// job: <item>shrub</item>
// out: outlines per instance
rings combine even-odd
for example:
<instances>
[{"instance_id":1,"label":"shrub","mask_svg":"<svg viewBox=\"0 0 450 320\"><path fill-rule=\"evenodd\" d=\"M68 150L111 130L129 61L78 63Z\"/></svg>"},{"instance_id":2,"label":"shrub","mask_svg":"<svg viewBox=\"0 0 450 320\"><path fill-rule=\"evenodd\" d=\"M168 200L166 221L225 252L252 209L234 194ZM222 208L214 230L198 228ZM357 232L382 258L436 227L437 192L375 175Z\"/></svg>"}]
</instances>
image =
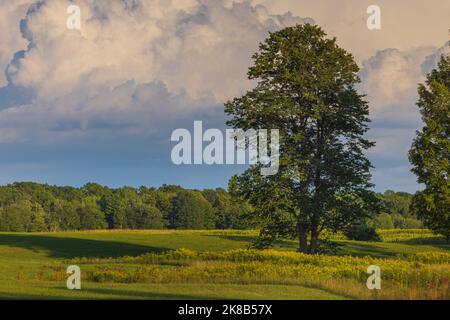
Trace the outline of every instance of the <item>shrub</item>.
<instances>
[{"instance_id":1,"label":"shrub","mask_svg":"<svg viewBox=\"0 0 450 320\"><path fill-rule=\"evenodd\" d=\"M368 224L360 223L362 224L357 224L352 226L345 231L345 233L346 237L350 240L365 241L381 241L380 237L374 228L367 225Z\"/></svg>"},{"instance_id":2,"label":"shrub","mask_svg":"<svg viewBox=\"0 0 450 320\"><path fill-rule=\"evenodd\" d=\"M337 242L326 239L322 239L324 240L319 240L319 243L317 251L318 254L322 254L326 255L327 254L334 255L338 253L339 249L339 248L343 245Z\"/></svg>"}]
</instances>

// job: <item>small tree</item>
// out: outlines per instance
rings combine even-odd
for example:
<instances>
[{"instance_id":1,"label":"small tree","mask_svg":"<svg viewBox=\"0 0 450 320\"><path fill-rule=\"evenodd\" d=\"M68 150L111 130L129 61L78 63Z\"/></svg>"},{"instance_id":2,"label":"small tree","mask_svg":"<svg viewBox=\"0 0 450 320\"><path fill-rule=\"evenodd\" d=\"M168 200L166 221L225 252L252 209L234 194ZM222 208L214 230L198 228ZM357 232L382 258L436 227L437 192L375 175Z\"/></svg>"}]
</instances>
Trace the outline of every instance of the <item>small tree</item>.
<instances>
[{"instance_id":1,"label":"small tree","mask_svg":"<svg viewBox=\"0 0 450 320\"><path fill-rule=\"evenodd\" d=\"M449 179L450 161L450 57L442 56L437 68L428 75L425 84L420 84L418 89L419 95L418 105L425 125L422 130L418 131L410 152L410 160L413 166L412 171L418 176L418 182L425 185L425 190L416 193L413 199L412 210L424 220L424 224L435 232L443 235L450 241L450 183Z\"/></svg>"},{"instance_id":2,"label":"small tree","mask_svg":"<svg viewBox=\"0 0 450 320\"><path fill-rule=\"evenodd\" d=\"M287 28L271 34L260 46L260 50L253 56L254 64L249 71L249 79L257 81L256 88L225 104L225 112L232 117L228 124L233 127L243 129L280 129L280 167L277 175L261 177L259 167L253 166L242 175L233 178L230 183L230 191L247 200L266 221L266 225L261 234L267 245L280 236L297 236L299 240L299 251L313 253L317 252L319 235L324 228L335 230L345 229L355 220L367 215L373 209L368 203L376 204L376 199L370 191L370 163L363 153L374 144L363 137L367 130L369 110L368 105L353 87L360 81L357 75L359 69L352 56L336 44L336 39L328 39L320 27L305 24Z\"/></svg>"}]
</instances>

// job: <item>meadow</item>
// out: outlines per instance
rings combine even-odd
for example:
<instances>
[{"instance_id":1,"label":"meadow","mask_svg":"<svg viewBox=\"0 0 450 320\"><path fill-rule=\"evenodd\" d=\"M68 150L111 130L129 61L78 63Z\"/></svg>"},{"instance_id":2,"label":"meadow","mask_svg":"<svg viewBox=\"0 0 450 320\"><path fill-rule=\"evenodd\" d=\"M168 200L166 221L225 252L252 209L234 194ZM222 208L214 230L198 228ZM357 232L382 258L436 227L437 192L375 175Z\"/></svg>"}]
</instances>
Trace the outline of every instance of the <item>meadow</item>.
<instances>
[{"instance_id":1,"label":"meadow","mask_svg":"<svg viewBox=\"0 0 450 320\"><path fill-rule=\"evenodd\" d=\"M443 239L426 230L378 230L383 242L366 242L346 240L342 235L328 235L339 246L333 254L312 256L296 253L296 241L280 241L273 249L261 251L247 249L257 235L257 231L97 231L50 233L0 233L0 299L449 299L450 259L450 246ZM82 291L71 291L66 288L66 268L70 265L79 265L82 271ZM369 265L381 266L382 290L368 290L366 286L367 275L366 270Z\"/></svg>"}]
</instances>

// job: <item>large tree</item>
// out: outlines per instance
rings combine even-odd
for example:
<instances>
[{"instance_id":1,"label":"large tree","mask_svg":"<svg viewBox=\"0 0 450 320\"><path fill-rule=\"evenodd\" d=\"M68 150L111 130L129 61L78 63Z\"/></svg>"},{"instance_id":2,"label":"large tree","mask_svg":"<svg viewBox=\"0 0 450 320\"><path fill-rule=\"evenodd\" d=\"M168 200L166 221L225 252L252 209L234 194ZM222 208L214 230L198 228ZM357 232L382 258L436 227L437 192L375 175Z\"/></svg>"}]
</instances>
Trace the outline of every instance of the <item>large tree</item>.
<instances>
[{"instance_id":1,"label":"large tree","mask_svg":"<svg viewBox=\"0 0 450 320\"><path fill-rule=\"evenodd\" d=\"M450 160L450 57L442 56L437 68L428 75L425 84L419 84L419 100L417 104L422 115L424 126L422 130L418 131L410 152L410 160L413 165L412 171L417 175L419 183L425 184L425 189L417 193L413 199L412 209L423 219L426 226L450 239L450 184L449 180Z\"/></svg>"},{"instance_id":2,"label":"large tree","mask_svg":"<svg viewBox=\"0 0 450 320\"><path fill-rule=\"evenodd\" d=\"M225 110L230 117L227 125L242 129L280 129L280 165L278 174L271 176L261 176L258 166L252 166L244 174L234 177L230 183L230 190L235 194L246 199L267 222L261 234L269 243L281 236L297 236L299 240L299 251L317 253L319 234L325 228L336 230L346 228L356 219L363 218L372 208L370 201L377 202L370 190L370 164L363 152L374 144L363 137L368 129L369 108L362 95L358 94L355 85L360 81L357 75L359 69L352 56L336 44L336 39L329 39L319 27L306 24L287 28L271 34L260 46L259 51L253 56L254 64L249 70L248 78L256 82L256 87L242 96L226 103Z\"/></svg>"}]
</instances>

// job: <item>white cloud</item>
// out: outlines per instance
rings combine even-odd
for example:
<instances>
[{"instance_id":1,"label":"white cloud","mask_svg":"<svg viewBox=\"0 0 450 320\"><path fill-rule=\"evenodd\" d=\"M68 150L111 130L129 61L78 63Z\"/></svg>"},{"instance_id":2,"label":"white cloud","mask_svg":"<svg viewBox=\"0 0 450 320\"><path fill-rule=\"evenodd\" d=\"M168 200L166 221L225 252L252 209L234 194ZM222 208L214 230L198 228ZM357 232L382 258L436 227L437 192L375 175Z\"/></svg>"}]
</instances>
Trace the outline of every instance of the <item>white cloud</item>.
<instances>
[{"instance_id":1,"label":"white cloud","mask_svg":"<svg viewBox=\"0 0 450 320\"><path fill-rule=\"evenodd\" d=\"M407 51L401 51L397 49L388 49L380 51L374 56L363 62L361 73L362 84L361 88L363 92L367 94L374 112L378 113L383 111L387 108L392 108L392 106L410 104L414 105L418 83L424 80L424 73L422 69L422 65L426 58L435 52L437 48L429 47L422 47Z\"/></svg>"},{"instance_id":2,"label":"white cloud","mask_svg":"<svg viewBox=\"0 0 450 320\"><path fill-rule=\"evenodd\" d=\"M36 99L26 106L19 106L2 111L0 121L1 139L37 139L41 134L51 139L50 135L64 136L65 131L79 132L84 135L86 130L101 127L135 132L147 130L149 126L161 125L161 119L195 111L205 110L243 92L253 85L245 78L251 55L270 30L306 21L288 14L282 15L272 15L262 6L252 6L249 2L236 3L226 0L147 1L127 0L80 0L76 3L81 7L82 31L70 31L66 27L68 1L47 0L31 7L22 26L23 35L29 42L29 48L23 57L14 59L8 67L8 75L13 85L27 88L36 94Z\"/></svg>"},{"instance_id":3,"label":"white cloud","mask_svg":"<svg viewBox=\"0 0 450 320\"><path fill-rule=\"evenodd\" d=\"M17 51L26 49L27 45L27 41L22 38L20 31L20 20L25 17L28 7L33 1L31 0L0 0L0 75L0 87L6 84L6 79L4 76L4 70L11 60Z\"/></svg>"},{"instance_id":4,"label":"white cloud","mask_svg":"<svg viewBox=\"0 0 450 320\"><path fill-rule=\"evenodd\" d=\"M439 48L433 47L420 47L409 50L388 49L379 51L373 56L363 62L360 74L362 82L359 89L366 94L371 107L372 115L376 118L385 118L394 121L404 122L413 121L417 118L418 112L416 105L415 105L418 98L417 89L419 83L423 83L427 74L436 67L441 55L445 55L450 53L450 48L448 43Z\"/></svg>"},{"instance_id":5,"label":"white cloud","mask_svg":"<svg viewBox=\"0 0 450 320\"><path fill-rule=\"evenodd\" d=\"M442 56L446 56L450 55L450 41L448 41L445 45L438 49L435 53L431 55L426 58L422 65L422 73L427 74L438 65L438 63Z\"/></svg>"},{"instance_id":6,"label":"white cloud","mask_svg":"<svg viewBox=\"0 0 450 320\"><path fill-rule=\"evenodd\" d=\"M402 51L406 51L416 47L430 46L437 47L449 39L449 23L450 1L442 0L355 0L300 0L253 0L254 3L260 3L266 6L271 12L278 13L289 11L296 15L307 16L311 17L331 35L337 37L339 44L354 54L359 62L367 59L378 51L388 48L396 48ZM369 16L366 12L368 6L376 4L381 8L382 29L378 31L368 30L366 23Z\"/></svg>"},{"instance_id":7,"label":"white cloud","mask_svg":"<svg viewBox=\"0 0 450 320\"><path fill-rule=\"evenodd\" d=\"M426 74L435 68L441 55L449 53L449 48L447 44L440 48L430 47L421 47L409 50L388 49L380 51L363 63L363 68L361 72L362 90L368 94L367 98L370 104L371 110L372 125L368 135L371 140L376 142L376 146L367 153L377 168L373 171L373 179L379 190L392 189L414 192L418 187L416 179L410 172L410 166L408 160L408 153L417 129L422 126L421 117L416 102L418 98L417 86L425 80Z\"/></svg>"},{"instance_id":8,"label":"white cloud","mask_svg":"<svg viewBox=\"0 0 450 320\"><path fill-rule=\"evenodd\" d=\"M258 42L263 39L268 31L302 20L270 15L261 7L255 8L246 3L230 5L226 2L209 0L171 1L172 2L122 0L78 1L82 14L82 32L68 31L65 27L66 16L65 11L67 4L59 0L48 0L28 16L25 31L34 46L19 63L18 70L12 77L16 85L28 86L38 89L40 96L50 99L72 92L80 83L113 87L130 80L140 83L163 81L171 92L185 91L191 96L197 98L205 94L212 94L218 102L237 94L249 85L245 76L251 54L256 50Z\"/></svg>"},{"instance_id":9,"label":"white cloud","mask_svg":"<svg viewBox=\"0 0 450 320\"><path fill-rule=\"evenodd\" d=\"M66 8L72 2L64 0L0 0L0 72L8 68L9 82L0 74L0 143L27 142L73 146L74 140L96 146L105 141L123 145L140 137L158 134L181 121L191 122L196 115L216 119L223 115L223 101L240 94L252 86L245 75L252 56L269 31L310 20L297 17L311 17L331 36L336 36L339 44L353 54L361 67L361 90L367 93L374 122L369 136L378 143L370 154L382 166L382 171L375 172L377 179L391 185L407 172L406 155L415 130L421 125L417 106L417 84L423 82L425 74L435 67L440 55L450 53L449 46L440 47L448 38L448 17L450 2L439 0L378 0L382 13L382 31L371 31L366 28L367 8L373 0L248 0L210 0L76 0L82 12L82 32L67 30L66 25ZM26 49L23 56L14 54ZM396 172L393 163L402 170ZM132 139L119 140L125 136Z\"/></svg>"}]
</instances>

